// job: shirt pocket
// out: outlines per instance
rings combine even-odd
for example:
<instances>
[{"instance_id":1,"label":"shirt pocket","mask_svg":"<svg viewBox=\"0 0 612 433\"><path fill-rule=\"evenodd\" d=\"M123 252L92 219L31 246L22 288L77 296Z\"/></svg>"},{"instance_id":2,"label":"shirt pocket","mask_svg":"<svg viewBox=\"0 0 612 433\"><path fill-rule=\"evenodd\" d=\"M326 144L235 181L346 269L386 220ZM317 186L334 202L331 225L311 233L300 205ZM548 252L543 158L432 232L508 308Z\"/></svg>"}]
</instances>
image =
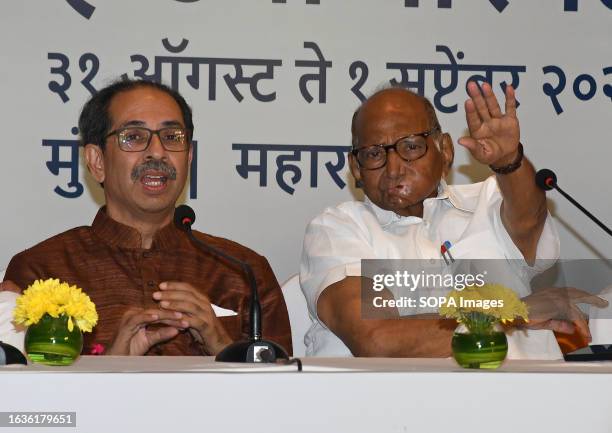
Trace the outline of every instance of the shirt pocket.
<instances>
[{"instance_id":1,"label":"shirt pocket","mask_svg":"<svg viewBox=\"0 0 612 433\"><path fill-rule=\"evenodd\" d=\"M504 259L505 255L503 254L502 247L493 233L481 232L463 237L449 248L450 253L454 259Z\"/></svg>"}]
</instances>

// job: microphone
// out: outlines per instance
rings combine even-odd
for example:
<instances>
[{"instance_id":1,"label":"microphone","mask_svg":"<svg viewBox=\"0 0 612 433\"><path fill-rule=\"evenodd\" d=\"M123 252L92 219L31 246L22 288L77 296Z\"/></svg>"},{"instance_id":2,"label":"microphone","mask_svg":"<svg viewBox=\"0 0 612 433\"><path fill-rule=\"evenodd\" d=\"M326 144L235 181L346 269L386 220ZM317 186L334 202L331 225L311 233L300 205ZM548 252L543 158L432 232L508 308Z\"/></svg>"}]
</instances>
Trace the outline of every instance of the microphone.
<instances>
[{"instance_id":1,"label":"microphone","mask_svg":"<svg viewBox=\"0 0 612 433\"><path fill-rule=\"evenodd\" d=\"M27 362L23 354L15 347L9 344L0 341L0 365L15 364L20 364L27 365Z\"/></svg>"},{"instance_id":2,"label":"microphone","mask_svg":"<svg viewBox=\"0 0 612 433\"><path fill-rule=\"evenodd\" d=\"M545 191L548 191L552 189L556 186L557 180L556 174L550 169L540 169L535 176L536 183L539 187Z\"/></svg>"},{"instance_id":3,"label":"microphone","mask_svg":"<svg viewBox=\"0 0 612 433\"><path fill-rule=\"evenodd\" d=\"M195 221L195 213L189 205L180 205L175 209L174 222L179 229L186 232L191 241L203 250L239 266L247 277L251 290L249 317L250 325L249 339L233 343L226 347L214 359L219 362L249 362L274 363L278 359L289 359L286 351L279 345L273 342L262 339L261 310L256 281L252 268L248 263L231 256L197 239L190 228Z\"/></svg>"},{"instance_id":4,"label":"microphone","mask_svg":"<svg viewBox=\"0 0 612 433\"><path fill-rule=\"evenodd\" d=\"M558 186L556 173L549 169L540 169L535 176L535 180L538 187L545 191L555 189L569 201L586 215L609 235L612 236L612 230L609 228L598 219L575 200Z\"/></svg>"}]
</instances>

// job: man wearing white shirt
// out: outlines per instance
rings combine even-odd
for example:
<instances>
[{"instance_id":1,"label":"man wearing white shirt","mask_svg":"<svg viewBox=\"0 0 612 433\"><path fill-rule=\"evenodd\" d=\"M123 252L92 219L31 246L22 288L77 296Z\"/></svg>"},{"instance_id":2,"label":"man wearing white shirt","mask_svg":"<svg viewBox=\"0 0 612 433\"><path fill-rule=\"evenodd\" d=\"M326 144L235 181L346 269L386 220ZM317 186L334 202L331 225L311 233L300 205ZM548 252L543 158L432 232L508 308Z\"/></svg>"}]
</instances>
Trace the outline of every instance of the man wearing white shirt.
<instances>
[{"instance_id":1,"label":"man wearing white shirt","mask_svg":"<svg viewBox=\"0 0 612 433\"><path fill-rule=\"evenodd\" d=\"M352 124L353 150L349 156L351 173L363 187L366 197L365 202L348 202L326 210L310 223L306 231L300 274L300 281L314 322L305 338L308 355L337 356L443 357L451 354L450 341L456 324L433 313L412 316L410 320L401 319L396 308L387 309L388 319L363 319L361 309L361 259L440 259L440 245L447 241L451 243L454 257L460 259L504 259L518 264L517 274L527 281L539 271L543 258L550 264L559 257L559 239L546 207L545 194L535 186L533 165L523 156L513 87L507 86L505 114L501 109L489 84L478 85L472 81L468 86L469 98L464 105L470 136L460 138L459 143L468 149L476 160L491 167L496 174L484 182L472 185L448 186L443 180L450 170L454 155L453 143L449 135L442 132L433 108L425 98L401 88L390 88L375 93L356 110ZM510 357L557 358L562 355L551 331L572 332L575 325L583 334L589 331L573 300L600 305L600 299L573 289L562 294L549 290L523 297L530 309L529 329L510 331ZM552 301L563 306L561 311L549 308Z\"/></svg>"}]
</instances>

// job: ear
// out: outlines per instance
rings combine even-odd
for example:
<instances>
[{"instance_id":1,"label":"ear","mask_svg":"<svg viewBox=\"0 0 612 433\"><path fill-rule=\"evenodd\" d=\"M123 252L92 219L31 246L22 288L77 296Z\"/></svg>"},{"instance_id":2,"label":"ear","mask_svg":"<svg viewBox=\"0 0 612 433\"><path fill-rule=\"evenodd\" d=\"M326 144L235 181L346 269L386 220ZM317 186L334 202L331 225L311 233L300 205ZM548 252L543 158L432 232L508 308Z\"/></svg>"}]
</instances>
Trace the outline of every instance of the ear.
<instances>
[{"instance_id":1,"label":"ear","mask_svg":"<svg viewBox=\"0 0 612 433\"><path fill-rule=\"evenodd\" d=\"M361 174L359 165L357 160L355 156L351 153L350 152L348 156L349 160L349 165L351 173L357 182L361 182Z\"/></svg>"},{"instance_id":2,"label":"ear","mask_svg":"<svg viewBox=\"0 0 612 433\"><path fill-rule=\"evenodd\" d=\"M453 142L451 136L447 133L443 133L438 141L440 153L441 153L443 162L443 177L447 176L452 166L454 158L454 147Z\"/></svg>"},{"instance_id":3,"label":"ear","mask_svg":"<svg viewBox=\"0 0 612 433\"><path fill-rule=\"evenodd\" d=\"M191 167L191 165L193 157L193 143L191 143L189 147L188 164L189 167Z\"/></svg>"},{"instance_id":4,"label":"ear","mask_svg":"<svg viewBox=\"0 0 612 433\"><path fill-rule=\"evenodd\" d=\"M92 144L86 144L84 154L88 169L91 174L98 183L104 183L105 177L104 154L102 150L98 145Z\"/></svg>"}]
</instances>

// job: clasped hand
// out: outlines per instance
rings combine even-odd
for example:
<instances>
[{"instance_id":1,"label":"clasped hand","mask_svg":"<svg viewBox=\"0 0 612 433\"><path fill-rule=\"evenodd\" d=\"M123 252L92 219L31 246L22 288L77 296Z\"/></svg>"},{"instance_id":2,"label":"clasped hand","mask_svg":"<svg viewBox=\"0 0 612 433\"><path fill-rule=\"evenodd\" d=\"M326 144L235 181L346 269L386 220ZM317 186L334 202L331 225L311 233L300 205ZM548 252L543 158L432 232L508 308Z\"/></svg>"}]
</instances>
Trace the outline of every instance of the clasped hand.
<instances>
[{"instance_id":1,"label":"clasped hand","mask_svg":"<svg viewBox=\"0 0 612 433\"><path fill-rule=\"evenodd\" d=\"M171 281L161 283L159 291L153 293L153 299L158 302L159 308L130 308L123 316L116 336L111 347L107 352L108 355L144 355L153 345L170 340L183 330L187 330L201 346L204 354L216 354L233 341L215 314L209 299L188 283ZM148 325L158 324L165 325L148 329Z\"/></svg>"}]
</instances>

